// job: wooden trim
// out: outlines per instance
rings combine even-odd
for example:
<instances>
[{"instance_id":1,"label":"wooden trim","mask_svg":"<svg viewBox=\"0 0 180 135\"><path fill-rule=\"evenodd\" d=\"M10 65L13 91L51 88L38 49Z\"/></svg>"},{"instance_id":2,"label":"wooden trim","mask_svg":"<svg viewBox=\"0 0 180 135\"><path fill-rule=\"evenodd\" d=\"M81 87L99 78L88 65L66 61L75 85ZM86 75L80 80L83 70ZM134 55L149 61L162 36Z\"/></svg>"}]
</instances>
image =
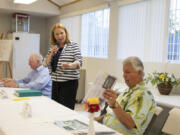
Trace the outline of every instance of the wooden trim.
<instances>
[{"instance_id":1,"label":"wooden trim","mask_svg":"<svg viewBox=\"0 0 180 135\"><path fill-rule=\"evenodd\" d=\"M60 9L61 8L60 5L59 5L51 0L48 0L48 1L56 6Z\"/></svg>"},{"instance_id":2,"label":"wooden trim","mask_svg":"<svg viewBox=\"0 0 180 135\"><path fill-rule=\"evenodd\" d=\"M48 1L56 6L60 9L64 7L68 6L72 4L74 4L82 0L75 0L71 2L61 5L59 5L53 1L52 0L48 0Z\"/></svg>"},{"instance_id":3,"label":"wooden trim","mask_svg":"<svg viewBox=\"0 0 180 135\"><path fill-rule=\"evenodd\" d=\"M8 61L0 61L0 79L2 75L2 63L8 64L9 71L10 75L10 78L13 78L12 72L12 68L10 62Z\"/></svg>"},{"instance_id":4,"label":"wooden trim","mask_svg":"<svg viewBox=\"0 0 180 135\"><path fill-rule=\"evenodd\" d=\"M74 4L82 0L75 0L66 4L64 4L60 6L62 8L68 6L72 4Z\"/></svg>"},{"instance_id":5,"label":"wooden trim","mask_svg":"<svg viewBox=\"0 0 180 135\"><path fill-rule=\"evenodd\" d=\"M12 68L10 62L8 62L9 70L11 79L12 78L13 78L12 72Z\"/></svg>"},{"instance_id":6,"label":"wooden trim","mask_svg":"<svg viewBox=\"0 0 180 135\"><path fill-rule=\"evenodd\" d=\"M123 0L118 2L118 6L121 6L130 4L140 2L144 0Z\"/></svg>"},{"instance_id":7,"label":"wooden trim","mask_svg":"<svg viewBox=\"0 0 180 135\"><path fill-rule=\"evenodd\" d=\"M0 79L1 79L2 67L2 62L0 60Z\"/></svg>"}]
</instances>

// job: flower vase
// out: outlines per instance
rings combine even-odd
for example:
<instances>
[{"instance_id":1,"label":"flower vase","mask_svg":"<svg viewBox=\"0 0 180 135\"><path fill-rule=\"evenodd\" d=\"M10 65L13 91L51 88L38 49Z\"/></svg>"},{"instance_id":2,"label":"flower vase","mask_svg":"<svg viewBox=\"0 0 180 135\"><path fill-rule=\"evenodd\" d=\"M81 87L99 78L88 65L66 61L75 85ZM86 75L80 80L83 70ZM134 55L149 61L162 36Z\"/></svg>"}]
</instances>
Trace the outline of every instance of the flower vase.
<instances>
[{"instance_id":1,"label":"flower vase","mask_svg":"<svg viewBox=\"0 0 180 135\"><path fill-rule=\"evenodd\" d=\"M89 122L88 131L88 135L95 135L94 126L94 113L90 113L88 114L89 118Z\"/></svg>"},{"instance_id":2,"label":"flower vase","mask_svg":"<svg viewBox=\"0 0 180 135\"><path fill-rule=\"evenodd\" d=\"M173 87L171 86L173 85L165 85L162 83L161 83L157 85L159 92L163 95L169 95L169 94L171 91Z\"/></svg>"}]
</instances>

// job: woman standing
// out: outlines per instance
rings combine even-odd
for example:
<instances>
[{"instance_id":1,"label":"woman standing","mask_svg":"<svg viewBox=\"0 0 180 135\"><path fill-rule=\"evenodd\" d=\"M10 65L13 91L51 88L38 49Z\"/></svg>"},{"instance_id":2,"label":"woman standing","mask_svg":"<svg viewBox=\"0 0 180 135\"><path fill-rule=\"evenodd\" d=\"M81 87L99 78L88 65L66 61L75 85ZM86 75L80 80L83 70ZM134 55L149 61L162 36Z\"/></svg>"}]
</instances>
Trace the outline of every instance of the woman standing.
<instances>
[{"instance_id":1,"label":"woman standing","mask_svg":"<svg viewBox=\"0 0 180 135\"><path fill-rule=\"evenodd\" d=\"M52 99L65 106L71 109L74 109L75 104L75 100L78 87L79 71L81 65L82 67L82 58L78 44L70 41L69 35L66 28L61 24L55 24L52 28L50 35L50 42L52 46L49 50L44 62L48 67L50 71L52 80L53 81L52 88Z\"/></svg>"}]
</instances>

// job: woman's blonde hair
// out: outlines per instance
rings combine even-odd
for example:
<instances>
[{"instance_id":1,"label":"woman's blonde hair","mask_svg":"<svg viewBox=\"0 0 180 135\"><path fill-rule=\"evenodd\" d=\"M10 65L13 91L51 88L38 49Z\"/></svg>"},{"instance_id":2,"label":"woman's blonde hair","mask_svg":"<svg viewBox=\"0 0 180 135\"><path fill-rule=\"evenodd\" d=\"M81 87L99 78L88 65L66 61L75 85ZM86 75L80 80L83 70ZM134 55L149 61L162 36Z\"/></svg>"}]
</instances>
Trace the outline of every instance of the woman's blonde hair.
<instances>
[{"instance_id":1,"label":"woman's blonde hair","mask_svg":"<svg viewBox=\"0 0 180 135\"><path fill-rule=\"evenodd\" d=\"M50 37L50 44L52 45L56 45L56 40L54 36L54 31L56 28L60 28L64 30L66 34L66 37L65 44L70 42L70 39L69 34L65 26L62 24L57 23L57 24L54 25L51 30Z\"/></svg>"}]
</instances>

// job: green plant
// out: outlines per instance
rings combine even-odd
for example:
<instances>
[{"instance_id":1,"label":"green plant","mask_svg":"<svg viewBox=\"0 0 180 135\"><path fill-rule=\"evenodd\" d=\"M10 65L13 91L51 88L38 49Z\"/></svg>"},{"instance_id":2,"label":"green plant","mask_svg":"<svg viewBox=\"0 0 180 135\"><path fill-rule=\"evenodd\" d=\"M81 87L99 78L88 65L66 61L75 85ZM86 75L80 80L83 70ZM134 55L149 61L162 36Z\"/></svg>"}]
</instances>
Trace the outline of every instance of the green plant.
<instances>
[{"instance_id":1,"label":"green plant","mask_svg":"<svg viewBox=\"0 0 180 135\"><path fill-rule=\"evenodd\" d=\"M166 85L176 86L180 85L180 78L176 78L174 75L174 74L169 75L169 74L165 72L166 73L153 72L152 74L148 74L148 75L145 80L147 81L145 82L151 82L152 85L159 85L157 84Z\"/></svg>"}]
</instances>

